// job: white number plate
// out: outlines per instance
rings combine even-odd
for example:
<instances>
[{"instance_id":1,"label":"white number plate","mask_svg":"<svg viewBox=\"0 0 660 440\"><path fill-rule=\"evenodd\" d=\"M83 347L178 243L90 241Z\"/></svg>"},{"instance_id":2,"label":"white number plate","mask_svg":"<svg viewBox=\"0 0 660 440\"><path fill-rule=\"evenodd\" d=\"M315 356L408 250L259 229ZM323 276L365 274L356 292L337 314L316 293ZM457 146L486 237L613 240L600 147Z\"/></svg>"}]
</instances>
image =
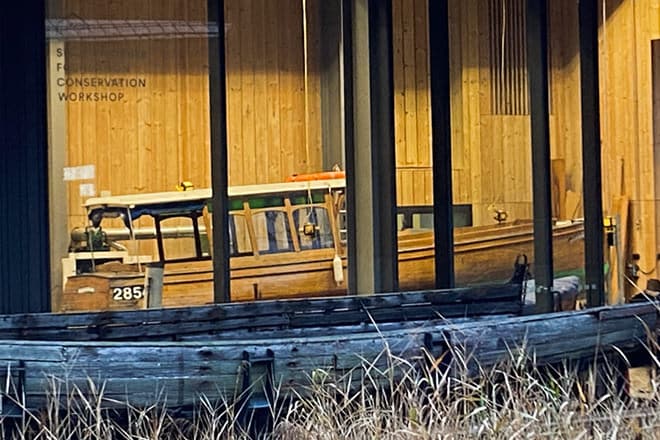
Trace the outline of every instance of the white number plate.
<instances>
[{"instance_id":1,"label":"white number plate","mask_svg":"<svg viewBox=\"0 0 660 440\"><path fill-rule=\"evenodd\" d=\"M112 292L113 300L118 301L123 301L138 300L144 298L144 286L138 285L139 286L134 286L116 287L112 288Z\"/></svg>"}]
</instances>

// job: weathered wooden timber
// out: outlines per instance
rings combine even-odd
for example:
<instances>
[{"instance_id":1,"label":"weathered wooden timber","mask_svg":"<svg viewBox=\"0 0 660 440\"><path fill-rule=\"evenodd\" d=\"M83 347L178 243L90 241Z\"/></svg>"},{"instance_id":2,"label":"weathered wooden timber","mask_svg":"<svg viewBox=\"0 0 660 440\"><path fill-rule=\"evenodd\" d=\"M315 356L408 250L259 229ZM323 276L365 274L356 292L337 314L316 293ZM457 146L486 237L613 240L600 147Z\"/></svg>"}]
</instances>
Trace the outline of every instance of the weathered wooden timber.
<instances>
[{"instance_id":1,"label":"weathered wooden timber","mask_svg":"<svg viewBox=\"0 0 660 440\"><path fill-rule=\"evenodd\" d=\"M247 302L194 307L62 314L29 314L0 316L0 339L65 340L73 341L90 340L181 340L196 336L209 338L216 335L226 338L267 331L306 328L321 328L343 326L358 326L374 323L378 324L485 315L519 314L522 309L522 286L518 284L504 284L478 287L371 295Z\"/></svg>"},{"instance_id":2,"label":"weathered wooden timber","mask_svg":"<svg viewBox=\"0 0 660 440\"><path fill-rule=\"evenodd\" d=\"M524 348L530 362L545 364L569 358L591 358L614 347L626 349L642 346L656 328L658 310L654 304L631 304L620 306L531 316L458 318L454 319L437 318L405 323L336 326L327 334L321 329L297 333L295 328L255 332L252 338L224 338L220 332L213 339L181 341L82 341L0 340L0 383L7 383L7 375L24 396L28 408L43 405L55 382L64 390L64 381L69 389L75 385L83 391L89 389L91 381L102 387L104 398L143 406L158 401L168 406L189 405L202 394L211 399L234 399L248 387L269 371L281 397L294 391L304 394L315 372L321 371L328 380L339 380L347 374L364 375L366 369L372 371L372 380L386 384L392 378L417 365L440 359L448 360L457 353L469 353L468 370L458 369L459 362L439 365L455 375L476 374L480 367L487 367L506 360ZM389 370L396 363L403 363L402 367ZM353 380L353 385L359 386L361 380Z\"/></svg>"},{"instance_id":3,"label":"weathered wooden timber","mask_svg":"<svg viewBox=\"0 0 660 440\"><path fill-rule=\"evenodd\" d=\"M458 350L468 374L477 374L480 366L493 364L523 351L540 363L550 363L566 360L586 358L610 349L614 346L623 350L642 346L651 338L655 337L659 308L657 303L639 303L620 306L603 307L577 312L563 312L552 314L544 314L502 319L485 325L479 322L465 322L443 329L443 335L448 347ZM452 368L458 368L458 364L454 364Z\"/></svg>"}]
</instances>

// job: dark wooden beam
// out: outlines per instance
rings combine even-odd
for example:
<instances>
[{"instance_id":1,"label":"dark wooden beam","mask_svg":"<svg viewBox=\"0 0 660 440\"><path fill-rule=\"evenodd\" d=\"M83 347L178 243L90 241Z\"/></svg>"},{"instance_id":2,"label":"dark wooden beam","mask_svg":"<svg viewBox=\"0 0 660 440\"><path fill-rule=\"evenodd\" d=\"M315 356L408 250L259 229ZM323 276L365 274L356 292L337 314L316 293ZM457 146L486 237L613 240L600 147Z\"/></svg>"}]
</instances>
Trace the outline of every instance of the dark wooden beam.
<instances>
[{"instance_id":1,"label":"dark wooden beam","mask_svg":"<svg viewBox=\"0 0 660 440\"><path fill-rule=\"evenodd\" d=\"M527 0L527 59L528 67L531 131L533 191L534 235L534 251L533 272L536 284L536 303L538 312L549 312L553 310L552 288L553 282L552 227L551 202L549 108L547 38L547 2L543 0Z\"/></svg>"},{"instance_id":2,"label":"dark wooden beam","mask_svg":"<svg viewBox=\"0 0 660 440\"><path fill-rule=\"evenodd\" d=\"M0 338L4 340L12 339L37 340L58 339L62 340L177 339L196 336L209 337L210 333L222 333L224 341L227 332L241 330L266 332L274 329L315 328L319 331L331 331L320 327L357 326L366 323L397 323L407 321L499 314L521 314L521 285L507 284L466 288L422 291L373 295L297 300L274 300L191 307L83 313L24 315L0 315Z\"/></svg>"},{"instance_id":3,"label":"dark wooden beam","mask_svg":"<svg viewBox=\"0 0 660 440\"><path fill-rule=\"evenodd\" d=\"M454 244L453 239L452 188L451 135L450 116L451 112L450 101L450 73L448 0L434 0L429 2L429 24L430 75L432 122L433 185L435 254L435 288L450 288L454 286Z\"/></svg>"},{"instance_id":4,"label":"dark wooden beam","mask_svg":"<svg viewBox=\"0 0 660 440\"><path fill-rule=\"evenodd\" d=\"M208 7L209 26L217 25L217 34L209 33L209 73L211 137L211 159L213 195L212 204L213 248L212 246L214 277L214 302L230 302L229 239L227 142L226 111L226 81L224 15L224 1L208 0Z\"/></svg>"},{"instance_id":5,"label":"dark wooden beam","mask_svg":"<svg viewBox=\"0 0 660 440\"><path fill-rule=\"evenodd\" d=\"M600 306L605 303L603 266L604 265L601 160L599 93L598 36L598 2L594 0L579 0L580 74L581 84L583 183L584 214L585 220L585 288L587 296L587 306L592 307Z\"/></svg>"},{"instance_id":6,"label":"dark wooden beam","mask_svg":"<svg viewBox=\"0 0 660 440\"><path fill-rule=\"evenodd\" d=\"M42 312L50 310L50 254L48 194L48 171L47 118L45 6L43 1L29 0L18 3L0 2L0 153L0 298L0 313ZM53 178L62 179L61 171L53 170Z\"/></svg>"}]
</instances>

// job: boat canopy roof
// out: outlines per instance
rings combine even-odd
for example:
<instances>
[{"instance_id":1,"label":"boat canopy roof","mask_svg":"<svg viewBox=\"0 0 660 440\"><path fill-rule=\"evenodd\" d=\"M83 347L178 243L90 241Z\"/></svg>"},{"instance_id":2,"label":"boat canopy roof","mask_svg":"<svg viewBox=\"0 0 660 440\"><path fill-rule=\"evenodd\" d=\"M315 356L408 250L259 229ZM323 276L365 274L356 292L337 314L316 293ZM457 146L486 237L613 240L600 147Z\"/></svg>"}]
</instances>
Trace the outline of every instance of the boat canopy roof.
<instances>
[{"instance_id":1,"label":"boat canopy roof","mask_svg":"<svg viewBox=\"0 0 660 440\"><path fill-rule=\"evenodd\" d=\"M87 199L83 206L89 210L100 208L110 209L117 208L131 209L154 205L188 203L193 202L203 202L210 199L212 195L211 189L206 188L184 191L178 191L151 193L123 195L114 196L98 197Z\"/></svg>"},{"instance_id":2,"label":"boat canopy roof","mask_svg":"<svg viewBox=\"0 0 660 440\"><path fill-rule=\"evenodd\" d=\"M130 211L130 219L134 220L143 215L171 215L200 210L212 199L212 192L210 188L182 191L174 191L88 198L83 205L87 210L90 217L95 213L112 213L116 214ZM239 203L263 196L284 196L322 190L326 191L343 189L345 185L345 179L323 180L235 186L229 187L228 194L230 201L238 201Z\"/></svg>"}]
</instances>

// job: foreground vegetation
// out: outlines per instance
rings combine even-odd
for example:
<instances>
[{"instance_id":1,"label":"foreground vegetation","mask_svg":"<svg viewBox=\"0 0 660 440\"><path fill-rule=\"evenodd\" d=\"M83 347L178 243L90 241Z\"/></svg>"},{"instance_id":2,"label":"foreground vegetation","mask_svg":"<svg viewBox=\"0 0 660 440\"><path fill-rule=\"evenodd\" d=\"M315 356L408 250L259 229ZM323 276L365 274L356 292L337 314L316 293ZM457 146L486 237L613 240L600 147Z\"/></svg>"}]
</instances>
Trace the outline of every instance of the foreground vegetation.
<instances>
[{"instance_id":1,"label":"foreground vegetation","mask_svg":"<svg viewBox=\"0 0 660 440\"><path fill-rule=\"evenodd\" d=\"M310 385L291 397L276 396L264 414L250 414L241 410L240 403L211 402L201 397L196 407L182 412L165 408L165 396L148 408L136 408L126 403L111 401L104 397L102 385L93 384L84 392L77 388L68 389L68 384L52 379L52 395L47 408L39 412L25 410L18 419L2 419L4 439L77 439L86 440L109 439L238 439L264 437L259 431L265 429L269 439L424 439L597 438L660 438L660 401L656 380L652 377L647 395L643 398L633 398L627 393L626 368L627 358L615 350L615 356L601 358L587 367L568 363L550 368L533 368L525 356L513 354L508 362L472 378L466 374L450 377L447 359L431 359L414 363L383 353L388 368L377 369L376 364L366 364L360 369L338 378L323 370L310 372ZM467 371L467 360L457 352L450 363L454 371ZM651 355L650 360L658 366L657 357ZM273 421L267 426L263 420Z\"/></svg>"}]
</instances>

